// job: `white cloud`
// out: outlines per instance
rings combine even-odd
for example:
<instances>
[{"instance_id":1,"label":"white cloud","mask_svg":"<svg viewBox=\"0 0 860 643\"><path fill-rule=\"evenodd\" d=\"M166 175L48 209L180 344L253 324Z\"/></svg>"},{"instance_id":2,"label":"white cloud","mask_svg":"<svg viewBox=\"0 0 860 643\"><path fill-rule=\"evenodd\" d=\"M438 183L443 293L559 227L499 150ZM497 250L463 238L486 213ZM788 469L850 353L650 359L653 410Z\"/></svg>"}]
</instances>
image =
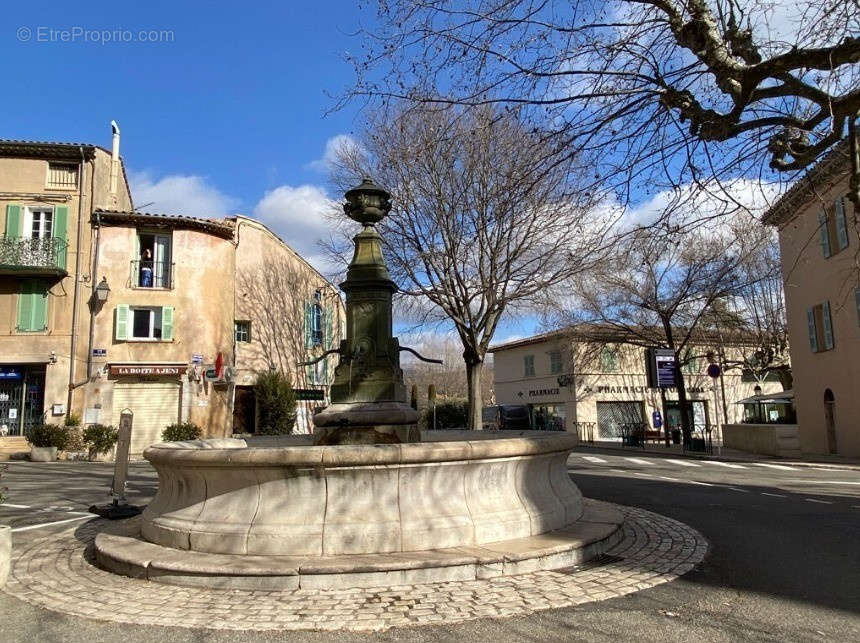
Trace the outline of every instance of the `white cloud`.
<instances>
[{"instance_id":1,"label":"white cloud","mask_svg":"<svg viewBox=\"0 0 860 643\"><path fill-rule=\"evenodd\" d=\"M305 184L298 186L283 185L267 192L254 208L253 216L268 226L287 243L320 271L328 275L335 273L337 268L318 246L318 241L329 238L331 231L330 224L325 215L338 205L326 195L323 189L317 186Z\"/></svg>"},{"instance_id":2,"label":"white cloud","mask_svg":"<svg viewBox=\"0 0 860 643\"><path fill-rule=\"evenodd\" d=\"M239 200L222 192L208 182L206 177L195 175L168 175L155 180L149 171L136 172L132 171L128 175L132 194L136 207L142 211L170 214L180 214L208 218L216 218L228 214L239 205Z\"/></svg>"},{"instance_id":3,"label":"white cloud","mask_svg":"<svg viewBox=\"0 0 860 643\"><path fill-rule=\"evenodd\" d=\"M326 172L331 168L335 161L340 150L344 148L357 148L359 145L355 138L347 134L338 134L328 139L326 143L322 157L310 162L305 166L309 169L320 172Z\"/></svg>"}]
</instances>

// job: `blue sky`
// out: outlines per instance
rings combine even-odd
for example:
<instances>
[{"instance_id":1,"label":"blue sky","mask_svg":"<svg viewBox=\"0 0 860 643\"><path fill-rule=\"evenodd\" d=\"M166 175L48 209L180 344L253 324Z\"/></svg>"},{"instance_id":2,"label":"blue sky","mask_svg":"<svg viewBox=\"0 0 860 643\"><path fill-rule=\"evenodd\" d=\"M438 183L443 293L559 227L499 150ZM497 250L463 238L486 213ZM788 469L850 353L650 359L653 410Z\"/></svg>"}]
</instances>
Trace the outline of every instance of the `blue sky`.
<instances>
[{"instance_id":1,"label":"blue sky","mask_svg":"<svg viewBox=\"0 0 860 643\"><path fill-rule=\"evenodd\" d=\"M4 6L0 54L6 87L14 87L16 99L0 100L0 138L85 142L110 147L110 121L115 118L122 131L121 152L130 176L136 207L151 202L150 211L213 217L238 212L258 217L319 266L315 240L323 230L313 213L326 204L325 185L324 158L327 144L361 127L358 104L330 113L335 97L352 83L353 73L343 54L360 50L361 42L350 33L375 22L375 2L362 9L355 1L244 3L182 1L57 3L33 0ZM497 341L534 332L535 320L507 320L496 334ZM168 32L145 36L155 42L141 42L140 31Z\"/></svg>"}]
</instances>

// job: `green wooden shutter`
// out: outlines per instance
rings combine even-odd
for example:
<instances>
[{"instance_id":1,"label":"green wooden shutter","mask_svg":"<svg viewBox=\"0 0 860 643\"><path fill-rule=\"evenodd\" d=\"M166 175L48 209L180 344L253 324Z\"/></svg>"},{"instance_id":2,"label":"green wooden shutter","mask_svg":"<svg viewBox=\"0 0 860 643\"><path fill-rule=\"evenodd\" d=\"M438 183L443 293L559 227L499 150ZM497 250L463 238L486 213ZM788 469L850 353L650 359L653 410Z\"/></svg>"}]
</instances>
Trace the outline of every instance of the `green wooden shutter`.
<instances>
[{"instance_id":1,"label":"green wooden shutter","mask_svg":"<svg viewBox=\"0 0 860 643\"><path fill-rule=\"evenodd\" d=\"M305 342L306 348L313 348L313 305L310 303L305 303L305 325L304 323L305 331Z\"/></svg>"},{"instance_id":2,"label":"green wooden shutter","mask_svg":"<svg viewBox=\"0 0 860 643\"><path fill-rule=\"evenodd\" d=\"M32 330L33 311L32 300L32 282L28 280L24 280L19 283L18 300L18 310L17 331L28 331Z\"/></svg>"},{"instance_id":3,"label":"green wooden shutter","mask_svg":"<svg viewBox=\"0 0 860 643\"><path fill-rule=\"evenodd\" d=\"M822 254L825 258L829 258L831 254L830 242L827 221L828 222L827 212L823 211L819 215L819 231Z\"/></svg>"},{"instance_id":4,"label":"green wooden shutter","mask_svg":"<svg viewBox=\"0 0 860 643\"><path fill-rule=\"evenodd\" d=\"M849 240L845 214L844 202L842 198L835 199L835 222L838 246L841 251L849 246Z\"/></svg>"},{"instance_id":5,"label":"green wooden shutter","mask_svg":"<svg viewBox=\"0 0 860 643\"><path fill-rule=\"evenodd\" d=\"M325 340L324 349L328 350L332 348L333 336L333 312L332 307L328 306L324 309L322 318L323 322L324 333Z\"/></svg>"},{"instance_id":6,"label":"green wooden shutter","mask_svg":"<svg viewBox=\"0 0 860 643\"><path fill-rule=\"evenodd\" d=\"M13 205L9 204L6 209L6 215L5 236L7 237L18 238L22 236L22 230L21 207L18 205Z\"/></svg>"},{"instance_id":7,"label":"green wooden shutter","mask_svg":"<svg viewBox=\"0 0 860 643\"><path fill-rule=\"evenodd\" d=\"M17 326L19 331L33 332L44 331L47 327L47 302L49 289L45 282L37 280L25 280L20 283L18 298L18 322Z\"/></svg>"},{"instance_id":8,"label":"green wooden shutter","mask_svg":"<svg viewBox=\"0 0 860 643\"><path fill-rule=\"evenodd\" d=\"M174 328L174 307L164 306L166 307L162 307L162 333L161 340L173 340Z\"/></svg>"},{"instance_id":9,"label":"green wooden shutter","mask_svg":"<svg viewBox=\"0 0 860 643\"><path fill-rule=\"evenodd\" d=\"M321 384L326 385L329 383L329 376L328 365L329 359L327 356L322 362L322 380Z\"/></svg>"},{"instance_id":10,"label":"green wooden shutter","mask_svg":"<svg viewBox=\"0 0 860 643\"><path fill-rule=\"evenodd\" d=\"M823 327L825 350L831 350L834 346L834 341L832 325L829 302L825 301L822 306L822 313Z\"/></svg>"},{"instance_id":11,"label":"green wooden shutter","mask_svg":"<svg viewBox=\"0 0 860 643\"><path fill-rule=\"evenodd\" d=\"M67 262L68 234L68 207L63 206L54 208L53 221L53 230L52 235L57 245L57 267L65 269Z\"/></svg>"},{"instance_id":12,"label":"green wooden shutter","mask_svg":"<svg viewBox=\"0 0 860 643\"><path fill-rule=\"evenodd\" d=\"M127 341L129 334L129 319L130 313L129 306L124 304L118 304L115 310L115 339L118 341Z\"/></svg>"},{"instance_id":13,"label":"green wooden shutter","mask_svg":"<svg viewBox=\"0 0 860 643\"><path fill-rule=\"evenodd\" d=\"M311 364L305 367L306 385L310 385L314 384L314 368Z\"/></svg>"},{"instance_id":14,"label":"green wooden shutter","mask_svg":"<svg viewBox=\"0 0 860 643\"><path fill-rule=\"evenodd\" d=\"M42 331L47 329L47 310L49 289L47 284L42 281L35 281L33 284L32 301L33 311L33 325L32 330L37 331Z\"/></svg>"},{"instance_id":15,"label":"green wooden shutter","mask_svg":"<svg viewBox=\"0 0 860 643\"><path fill-rule=\"evenodd\" d=\"M807 310L807 318L809 341L812 352L818 352L818 347L814 309L811 308Z\"/></svg>"}]
</instances>

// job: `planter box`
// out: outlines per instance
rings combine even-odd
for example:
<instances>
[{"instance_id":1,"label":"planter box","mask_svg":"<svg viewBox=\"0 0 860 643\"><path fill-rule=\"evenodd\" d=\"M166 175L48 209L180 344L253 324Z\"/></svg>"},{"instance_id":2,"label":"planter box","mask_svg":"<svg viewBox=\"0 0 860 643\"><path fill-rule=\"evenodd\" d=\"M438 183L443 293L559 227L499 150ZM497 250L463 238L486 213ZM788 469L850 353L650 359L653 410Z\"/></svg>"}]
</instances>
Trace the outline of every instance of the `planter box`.
<instances>
[{"instance_id":1,"label":"planter box","mask_svg":"<svg viewBox=\"0 0 860 643\"><path fill-rule=\"evenodd\" d=\"M0 590L4 587L7 581L10 570L11 562L11 550L12 540L11 527L0 524Z\"/></svg>"},{"instance_id":2,"label":"planter box","mask_svg":"<svg viewBox=\"0 0 860 643\"><path fill-rule=\"evenodd\" d=\"M783 457L800 457L801 453L798 428L796 424L728 424L723 426L723 445L730 448L753 453Z\"/></svg>"},{"instance_id":3,"label":"planter box","mask_svg":"<svg viewBox=\"0 0 860 643\"><path fill-rule=\"evenodd\" d=\"M32 446L30 454L30 460L34 462L53 462L57 460L57 454L58 450L57 447L38 447Z\"/></svg>"}]
</instances>

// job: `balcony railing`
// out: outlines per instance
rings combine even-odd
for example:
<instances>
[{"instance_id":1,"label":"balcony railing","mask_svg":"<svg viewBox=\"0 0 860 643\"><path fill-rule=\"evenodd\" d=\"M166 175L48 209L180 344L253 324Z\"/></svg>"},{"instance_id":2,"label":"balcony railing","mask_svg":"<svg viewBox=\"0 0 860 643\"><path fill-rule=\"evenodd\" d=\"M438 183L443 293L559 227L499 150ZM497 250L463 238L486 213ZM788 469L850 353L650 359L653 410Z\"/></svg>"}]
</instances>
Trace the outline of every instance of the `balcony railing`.
<instances>
[{"instance_id":1,"label":"balcony railing","mask_svg":"<svg viewBox=\"0 0 860 643\"><path fill-rule=\"evenodd\" d=\"M6 273L43 274L66 274L67 242L60 238L55 237L37 238L27 238L2 236L0 240L0 272Z\"/></svg>"},{"instance_id":2,"label":"balcony railing","mask_svg":"<svg viewBox=\"0 0 860 643\"><path fill-rule=\"evenodd\" d=\"M173 272L174 264L166 261L138 260L131 261L131 283L133 287L140 288L148 288L173 289Z\"/></svg>"}]
</instances>

